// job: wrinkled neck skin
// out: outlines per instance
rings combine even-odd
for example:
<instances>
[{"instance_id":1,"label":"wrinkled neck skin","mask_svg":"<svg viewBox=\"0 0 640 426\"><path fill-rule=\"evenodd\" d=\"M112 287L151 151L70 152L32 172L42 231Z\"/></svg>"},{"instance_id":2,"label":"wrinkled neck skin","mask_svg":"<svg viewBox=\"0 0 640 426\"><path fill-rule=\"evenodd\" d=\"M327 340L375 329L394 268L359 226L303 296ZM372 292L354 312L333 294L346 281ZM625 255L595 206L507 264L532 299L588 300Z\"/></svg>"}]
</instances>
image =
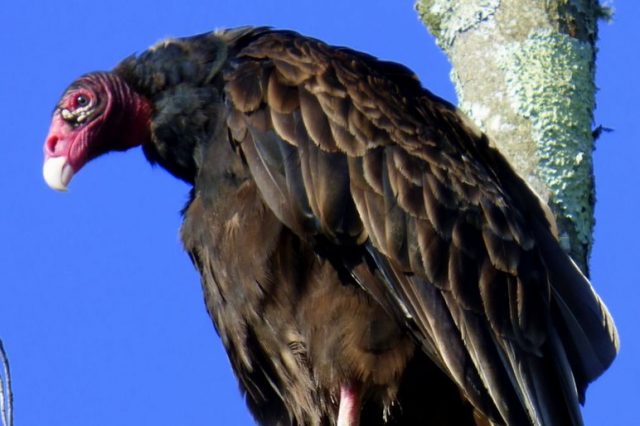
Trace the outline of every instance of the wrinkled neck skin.
<instances>
[{"instance_id":1,"label":"wrinkled neck skin","mask_svg":"<svg viewBox=\"0 0 640 426\"><path fill-rule=\"evenodd\" d=\"M104 122L99 123L99 130L106 145L106 151L123 151L136 146L151 143L151 135L150 126L152 110L151 102L132 89L122 78L115 74L99 74L99 78L106 80L103 84L107 86L107 103ZM98 151L97 156L103 153Z\"/></svg>"}]
</instances>

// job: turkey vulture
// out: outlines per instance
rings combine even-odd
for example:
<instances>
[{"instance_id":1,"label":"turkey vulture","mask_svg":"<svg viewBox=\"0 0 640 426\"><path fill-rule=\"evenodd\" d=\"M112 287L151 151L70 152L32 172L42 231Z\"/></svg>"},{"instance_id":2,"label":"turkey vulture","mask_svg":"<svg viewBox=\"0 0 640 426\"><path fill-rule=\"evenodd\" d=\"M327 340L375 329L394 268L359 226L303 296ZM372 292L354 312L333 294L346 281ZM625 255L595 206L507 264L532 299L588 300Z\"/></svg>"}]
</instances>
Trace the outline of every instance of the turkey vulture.
<instances>
[{"instance_id":1,"label":"turkey vulture","mask_svg":"<svg viewBox=\"0 0 640 426\"><path fill-rule=\"evenodd\" d=\"M485 137L453 106L425 90L411 71L400 65L293 33L265 28L241 28L167 40L122 61L113 71L89 73L69 85L55 109L45 145L44 179L53 189L64 190L83 165L104 153L142 146L146 158L193 186L181 230L182 242L201 275L206 306L225 347L250 409L258 422L267 425L445 424L456 425L582 425L580 408L587 385L607 368L617 353L618 341L612 318L588 281L558 244L553 218L546 207Z\"/></svg>"}]
</instances>

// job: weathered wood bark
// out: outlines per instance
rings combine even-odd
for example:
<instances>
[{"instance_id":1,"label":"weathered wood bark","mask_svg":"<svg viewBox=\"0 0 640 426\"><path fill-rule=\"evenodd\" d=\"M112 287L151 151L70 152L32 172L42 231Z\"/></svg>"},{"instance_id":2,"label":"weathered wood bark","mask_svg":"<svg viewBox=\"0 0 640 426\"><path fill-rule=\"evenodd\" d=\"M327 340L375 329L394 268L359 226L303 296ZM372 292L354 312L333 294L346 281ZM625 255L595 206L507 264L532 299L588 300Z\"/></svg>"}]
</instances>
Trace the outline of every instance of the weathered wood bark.
<instances>
[{"instance_id":1,"label":"weathered wood bark","mask_svg":"<svg viewBox=\"0 0 640 426\"><path fill-rule=\"evenodd\" d=\"M452 74L462 110L483 129L530 184L553 209L557 219L562 243L583 270L588 274L588 259L592 243L594 188L592 168L592 122L595 88L594 79L597 26L597 18L602 12L597 0L418 0L417 8L421 18L448 56L452 64Z\"/></svg>"}]
</instances>

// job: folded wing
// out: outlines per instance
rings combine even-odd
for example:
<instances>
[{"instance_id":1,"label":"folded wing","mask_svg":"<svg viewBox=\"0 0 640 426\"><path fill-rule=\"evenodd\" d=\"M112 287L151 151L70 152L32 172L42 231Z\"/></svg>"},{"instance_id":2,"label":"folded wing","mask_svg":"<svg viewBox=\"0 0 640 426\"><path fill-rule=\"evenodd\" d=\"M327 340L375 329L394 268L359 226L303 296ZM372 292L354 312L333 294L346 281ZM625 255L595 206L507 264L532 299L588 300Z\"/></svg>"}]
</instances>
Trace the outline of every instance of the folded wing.
<instances>
[{"instance_id":1,"label":"folded wing","mask_svg":"<svg viewBox=\"0 0 640 426\"><path fill-rule=\"evenodd\" d=\"M233 140L238 144L268 206L284 224L308 241L326 241L342 248L364 249L360 263L345 259L344 263L360 286L405 323L431 359L453 380L474 406L500 424L582 424L579 408L587 384L604 371L616 355L618 342L612 319L584 276L556 242L552 219L535 195L496 150L455 108L423 89L411 71L347 49L337 48L287 32L260 31L263 35L242 48L224 74L228 105L228 127ZM373 272L385 284L381 290L367 278Z\"/></svg>"}]
</instances>

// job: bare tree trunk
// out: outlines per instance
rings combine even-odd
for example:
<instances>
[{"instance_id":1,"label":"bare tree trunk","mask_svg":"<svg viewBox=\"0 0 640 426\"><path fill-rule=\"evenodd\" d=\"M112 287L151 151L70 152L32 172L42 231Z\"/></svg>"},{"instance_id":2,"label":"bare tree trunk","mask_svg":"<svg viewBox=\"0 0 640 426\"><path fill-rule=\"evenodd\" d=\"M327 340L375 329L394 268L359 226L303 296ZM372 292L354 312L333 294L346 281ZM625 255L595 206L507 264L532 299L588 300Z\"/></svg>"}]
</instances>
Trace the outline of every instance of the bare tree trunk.
<instances>
[{"instance_id":1,"label":"bare tree trunk","mask_svg":"<svg viewBox=\"0 0 640 426\"><path fill-rule=\"evenodd\" d=\"M418 0L417 8L422 20L434 35L452 63L452 79L456 87L461 109L484 130L511 162L517 170L552 208L558 221L561 243L583 270L588 274L588 259L592 243L594 192L592 165L592 123L595 88L594 80L597 19L602 12L597 0Z\"/></svg>"}]
</instances>

